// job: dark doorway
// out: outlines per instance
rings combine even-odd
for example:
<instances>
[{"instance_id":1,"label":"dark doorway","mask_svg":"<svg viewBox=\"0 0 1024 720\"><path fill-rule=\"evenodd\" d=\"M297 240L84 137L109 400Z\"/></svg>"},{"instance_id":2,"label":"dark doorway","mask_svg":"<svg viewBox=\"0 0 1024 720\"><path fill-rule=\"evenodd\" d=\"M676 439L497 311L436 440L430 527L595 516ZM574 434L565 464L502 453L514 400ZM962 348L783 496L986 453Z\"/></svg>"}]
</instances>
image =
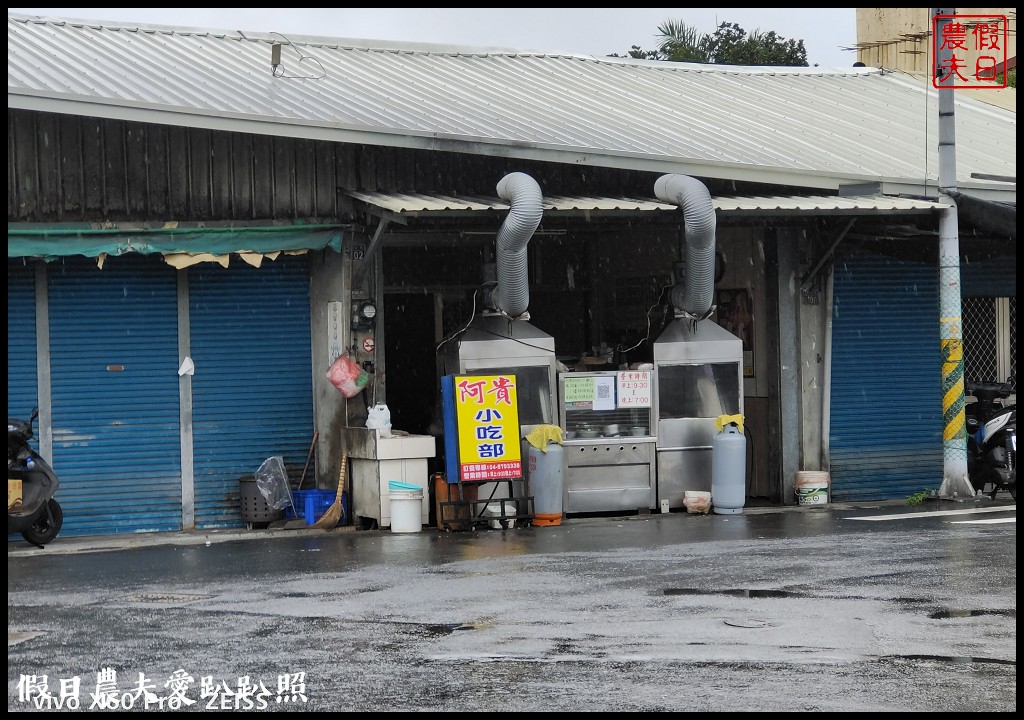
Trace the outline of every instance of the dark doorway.
<instances>
[{"instance_id":1,"label":"dark doorway","mask_svg":"<svg viewBox=\"0 0 1024 720\"><path fill-rule=\"evenodd\" d=\"M435 336L435 297L433 293L405 293L401 294L384 294L385 345L387 401L393 428L413 434L430 434L430 427L434 414L438 382L435 355L437 340Z\"/></svg>"}]
</instances>

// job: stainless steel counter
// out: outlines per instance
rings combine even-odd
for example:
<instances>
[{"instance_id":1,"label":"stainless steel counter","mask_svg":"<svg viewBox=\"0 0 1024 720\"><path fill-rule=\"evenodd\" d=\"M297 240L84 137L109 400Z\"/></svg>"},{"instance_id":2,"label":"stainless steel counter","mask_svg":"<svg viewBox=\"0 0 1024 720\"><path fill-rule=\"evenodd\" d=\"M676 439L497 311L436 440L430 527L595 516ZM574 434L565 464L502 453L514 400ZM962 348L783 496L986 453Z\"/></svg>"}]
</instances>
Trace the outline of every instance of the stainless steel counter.
<instances>
[{"instance_id":1,"label":"stainless steel counter","mask_svg":"<svg viewBox=\"0 0 1024 720\"><path fill-rule=\"evenodd\" d=\"M565 479L564 508L566 513L617 511L631 511L656 508L656 440L653 436L637 437L628 436L565 440L563 446L566 466Z\"/></svg>"}]
</instances>

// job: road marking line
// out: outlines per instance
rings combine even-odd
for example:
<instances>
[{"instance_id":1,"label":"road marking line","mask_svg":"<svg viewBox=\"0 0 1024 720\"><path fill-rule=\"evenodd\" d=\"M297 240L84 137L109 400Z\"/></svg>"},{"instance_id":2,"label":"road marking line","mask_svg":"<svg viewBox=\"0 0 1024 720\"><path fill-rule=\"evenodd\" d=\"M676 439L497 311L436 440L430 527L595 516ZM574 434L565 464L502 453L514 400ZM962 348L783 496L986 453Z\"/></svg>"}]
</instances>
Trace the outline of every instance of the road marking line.
<instances>
[{"instance_id":1,"label":"road marking line","mask_svg":"<svg viewBox=\"0 0 1024 720\"><path fill-rule=\"evenodd\" d=\"M1009 506L965 509L956 510L940 511L919 512L887 515L880 515L857 517L843 518L853 520L879 521L905 519L940 516L959 515L992 512L1015 512L1016 506Z\"/></svg>"},{"instance_id":2,"label":"road marking line","mask_svg":"<svg viewBox=\"0 0 1024 720\"><path fill-rule=\"evenodd\" d=\"M978 520L956 521L951 521L950 524L994 524L1015 523L1017 518L1002 518Z\"/></svg>"}]
</instances>

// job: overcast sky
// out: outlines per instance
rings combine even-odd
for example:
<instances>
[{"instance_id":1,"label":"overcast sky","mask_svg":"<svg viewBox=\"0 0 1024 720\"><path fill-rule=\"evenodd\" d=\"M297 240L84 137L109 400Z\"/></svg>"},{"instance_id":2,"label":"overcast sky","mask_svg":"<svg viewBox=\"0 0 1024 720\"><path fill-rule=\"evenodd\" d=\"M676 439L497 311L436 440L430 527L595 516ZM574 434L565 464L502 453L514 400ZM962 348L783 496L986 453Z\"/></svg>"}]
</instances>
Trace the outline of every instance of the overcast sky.
<instances>
[{"instance_id":1,"label":"overcast sky","mask_svg":"<svg viewBox=\"0 0 1024 720\"><path fill-rule=\"evenodd\" d=\"M804 40L809 64L847 69L856 61L855 52L841 50L856 43L855 8L613 8L609 9L527 8L372 8L322 9L281 6L276 8L8 8L9 13L195 27L208 29L290 33L342 38L394 40L566 52L603 56L615 53L625 55L633 44L647 50L657 48L657 27L667 20L681 21L712 34L721 22L735 22L748 32L773 30L786 39Z\"/></svg>"}]
</instances>

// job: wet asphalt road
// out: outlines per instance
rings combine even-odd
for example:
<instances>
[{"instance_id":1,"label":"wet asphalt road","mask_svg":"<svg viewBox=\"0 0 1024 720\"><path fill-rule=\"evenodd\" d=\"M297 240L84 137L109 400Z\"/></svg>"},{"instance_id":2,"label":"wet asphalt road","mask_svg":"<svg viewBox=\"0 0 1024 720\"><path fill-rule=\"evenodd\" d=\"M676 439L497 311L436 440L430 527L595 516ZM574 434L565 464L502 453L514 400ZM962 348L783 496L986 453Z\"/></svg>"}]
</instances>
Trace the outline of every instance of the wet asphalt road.
<instances>
[{"instance_id":1,"label":"wet asphalt road","mask_svg":"<svg viewBox=\"0 0 1024 720\"><path fill-rule=\"evenodd\" d=\"M81 710L89 709L100 669L116 669L118 695L131 696L141 673L153 684L153 697L167 699L171 674L184 669L190 710L247 708L246 703L264 703L269 711L1016 711L1016 532L1014 503L1002 501L753 509L738 515L649 515L569 519L560 526L465 532L282 531L269 538L193 544L152 544L73 553L74 542L58 540L46 550L8 544L9 710L33 710L19 695L19 682L46 674L50 693L59 697L61 682L80 677ZM233 694L243 676L266 691Z\"/></svg>"}]
</instances>

